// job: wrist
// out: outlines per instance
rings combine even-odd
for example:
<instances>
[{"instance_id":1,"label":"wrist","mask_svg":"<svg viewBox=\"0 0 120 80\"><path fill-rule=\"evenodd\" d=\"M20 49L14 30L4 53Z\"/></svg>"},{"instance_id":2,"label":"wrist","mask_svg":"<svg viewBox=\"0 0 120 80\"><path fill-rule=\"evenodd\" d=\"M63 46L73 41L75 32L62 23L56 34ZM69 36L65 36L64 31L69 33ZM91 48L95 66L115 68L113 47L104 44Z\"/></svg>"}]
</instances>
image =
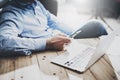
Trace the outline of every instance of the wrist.
<instances>
[{"instance_id":1,"label":"wrist","mask_svg":"<svg viewBox=\"0 0 120 80\"><path fill-rule=\"evenodd\" d=\"M47 39L46 42L46 50L50 50L52 46L51 39Z\"/></svg>"}]
</instances>

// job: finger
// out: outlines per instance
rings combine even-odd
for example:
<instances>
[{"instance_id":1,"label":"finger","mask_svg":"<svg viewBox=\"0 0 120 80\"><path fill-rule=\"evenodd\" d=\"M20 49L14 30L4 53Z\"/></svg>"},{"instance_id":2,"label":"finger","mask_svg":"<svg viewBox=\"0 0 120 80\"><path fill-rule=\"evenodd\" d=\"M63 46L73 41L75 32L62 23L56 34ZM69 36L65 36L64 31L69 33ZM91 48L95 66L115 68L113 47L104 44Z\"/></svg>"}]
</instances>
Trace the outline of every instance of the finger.
<instances>
[{"instance_id":1,"label":"finger","mask_svg":"<svg viewBox=\"0 0 120 80\"><path fill-rule=\"evenodd\" d=\"M65 38L64 41L66 43L70 43L72 41L68 38Z\"/></svg>"}]
</instances>

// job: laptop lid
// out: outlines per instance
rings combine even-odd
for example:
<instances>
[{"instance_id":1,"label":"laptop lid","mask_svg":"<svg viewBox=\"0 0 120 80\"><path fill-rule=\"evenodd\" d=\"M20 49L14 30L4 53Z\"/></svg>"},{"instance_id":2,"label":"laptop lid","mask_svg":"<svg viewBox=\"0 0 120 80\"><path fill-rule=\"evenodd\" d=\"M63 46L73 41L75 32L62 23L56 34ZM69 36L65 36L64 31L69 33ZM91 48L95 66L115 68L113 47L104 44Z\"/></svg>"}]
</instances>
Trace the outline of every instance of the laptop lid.
<instances>
[{"instance_id":1,"label":"laptop lid","mask_svg":"<svg viewBox=\"0 0 120 80\"><path fill-rule=\"evenodd\" d=\"M118 28L116 28L112 33L106 36L102 37L101 38L99 43L96 49L95 50L94 54L90 57L92 57L88 63L87 67L86 65L86 70L88 68L93 64L101 57L102 57L111 44L114 39L116 35L120 33L120 29Z\"/></svg>"}]
</instances>

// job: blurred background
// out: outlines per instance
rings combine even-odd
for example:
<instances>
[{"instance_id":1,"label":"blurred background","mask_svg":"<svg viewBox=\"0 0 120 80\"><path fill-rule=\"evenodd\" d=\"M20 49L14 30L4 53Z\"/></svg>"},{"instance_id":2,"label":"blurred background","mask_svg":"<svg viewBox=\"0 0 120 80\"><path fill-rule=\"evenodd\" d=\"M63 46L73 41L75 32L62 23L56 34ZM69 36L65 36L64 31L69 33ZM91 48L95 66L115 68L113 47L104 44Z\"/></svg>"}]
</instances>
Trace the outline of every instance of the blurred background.
<instances>
[{"instance_id":1,"label":"blurred background","mask_svg":"<svg viewBox=\"0 0 120 80\"><path fill-rule=\"evenodd\" d=\"M94 13L96 9L99 16L100 15L108 17L118 18L120 13L120 0L58 0L59 5L66 4L72 5L73 7L77 9L78 12L83 13Z\"/></svg>"},{"instance_id":2,"label":"blurred background","mask_svg":"<svg viewBox=\"0 0 120 80\"><path fill-rule=\"evenodd\" d=\"M74 29L75 28L77 28L81 26L79 25L87 21L88 20L92 19L96 19L100 20L106 24L107 26L107 28L109 32L115 30L113 29L119 26L120 26L120 0L57 0L58 2L58 12L57 14L58 18L68 25Z\"/></svg>"}]
</instances>

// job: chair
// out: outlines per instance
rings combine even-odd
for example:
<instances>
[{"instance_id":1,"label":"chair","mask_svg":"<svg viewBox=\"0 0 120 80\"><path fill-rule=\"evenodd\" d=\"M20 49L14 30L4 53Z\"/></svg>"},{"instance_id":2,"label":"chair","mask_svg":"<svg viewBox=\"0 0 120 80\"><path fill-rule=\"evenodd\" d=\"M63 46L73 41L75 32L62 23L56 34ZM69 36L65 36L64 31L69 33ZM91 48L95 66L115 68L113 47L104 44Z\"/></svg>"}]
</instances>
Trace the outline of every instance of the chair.
<instances>
[{"instance_id":1,"label":"chair","mask_svg":"<svg viewBox=\"0 0 120 80\"><path fill-rule=\"evenodd\" d=\"M44 6L46 9L56 16L57 16L58 4L57 0L39 0Z\"/></svg>"},{"instance_id":2,"label":"chair","mask_svg":"<svg viewBox=\"0 0 120 80\"><path fill-rule=\"evenodd\" d=\"M0 8L1 8L10 0L0 0Z\"/></svg>"}]
</instances>

